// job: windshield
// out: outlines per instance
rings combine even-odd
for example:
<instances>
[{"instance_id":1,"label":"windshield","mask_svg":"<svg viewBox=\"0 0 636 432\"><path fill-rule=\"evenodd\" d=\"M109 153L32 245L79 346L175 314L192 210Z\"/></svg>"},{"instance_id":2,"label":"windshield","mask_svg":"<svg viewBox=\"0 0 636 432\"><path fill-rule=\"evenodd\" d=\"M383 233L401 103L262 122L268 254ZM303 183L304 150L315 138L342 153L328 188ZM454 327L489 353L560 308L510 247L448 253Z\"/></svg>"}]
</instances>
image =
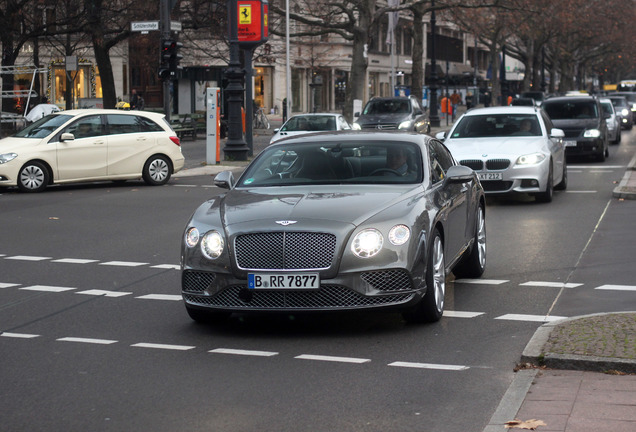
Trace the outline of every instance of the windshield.
<instances>
[{"instance_id":1,"label":"windshield","mask_svg":"<svg viewBox=\"0 0 636 432\"><path fill-rule=\"evenodd\" d=\"M474 115L464 116L452 132L451 138L474 138L491 137L514 136L541 136L542 132L536 114L490 114L488 115Z\"/></svg>"},{"instance_id":2,"label":"windshield","mask_svg":"<svg viewBox=\"0 0 636 432\"><path fill-rule=\"evenodd\" d=\"M52 114L42 118L15 134L16 137L31 138L43 138L49 135L73 117L69 115L59 114Z\"/></svg>"},{"instance_id":3,"label":"windshield","mask_svg":"<svg viewBox=\"0 0 636 432\"><path fill-rule=\"evenodd\" d=\"M590 119L599 117L599 113L597 109L597 105L592 101L588 101L546 102L543 106L544 109L548 114L552 120Z\"/></svg>"},{"instance_id":4,"label":"windshield","mask_svg":"<svg viewBox=\"0 0 636 432\"><path fill-rule=\"evenodd\" d=\"M293 116L280 130L285 132L304 131L331 131L336 130L336 119L334 116L326 115L323 116L317 115L311 116Z\"/></svg>"},{"instance_id":5,"label":"windshield","mask_svg":"<svg viewBox=\"0 0 636 432\"><path fill-rule=\"evenodd\" d=\"M422 182L422 158L418 146L410 142L392 141L374 143L362 142L308 142L269 147L262 152L246 170L239 180L237 187L255 187L326 184L406 184Z\"/></svg>"},{"instance_id":6,"label":"windshield","mask_svg":"<svg viewBox=\"0 0 636 432\"><path fill-rule=\"evenodd\" d=\"M626 99L621 97L622 98L612 98L610 99L612 103L615 107L628 107Z\"/></svg>"},{"instance_id":7,"label":"windshield","mask_svg":"<svg viewBox=\"0 0 636 432\"><path fill-rule=\"evenodd\" d=\"M408 100L392 99L385 99L383 100L373 100L368 103L365 107L363 114L367 115L372 114L388 114L397 113L402 114L410 112Z\"/></svg>"}]
</instances>

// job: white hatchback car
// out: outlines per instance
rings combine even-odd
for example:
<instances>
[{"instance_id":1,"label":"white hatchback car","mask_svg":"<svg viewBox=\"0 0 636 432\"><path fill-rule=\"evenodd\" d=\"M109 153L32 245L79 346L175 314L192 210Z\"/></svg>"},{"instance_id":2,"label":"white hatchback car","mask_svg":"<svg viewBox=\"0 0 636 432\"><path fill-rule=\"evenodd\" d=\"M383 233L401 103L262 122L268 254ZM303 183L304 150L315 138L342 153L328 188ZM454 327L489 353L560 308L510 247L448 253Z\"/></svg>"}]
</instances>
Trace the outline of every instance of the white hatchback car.
<instances>
[{"instance_id":1,"label":"white hatchback car","mask_svg":"<svg viewBox=\"0 0 636 432\"><path fill-rule=\"evenodd\" d=\"M311 113L309 114L300 114L290 117L279 129L275 129L275 132L270 141L271 144L281 139L286 137L322 131L328 131L351 130L351 126L346 120L342 114L330 113Z\"/></svg>"},{"instance_id":2,"label":"white hatchback car","mask_svg":"<svg viewBox=\"0 0 636 432\"><path fill-rule=\"evenodd\" d=\"M460 164L470 167L476 172L487 194L526 193L534 196L538 202L551 202L554 189L565 189L567 185L567 170L563 140L564 132L560 129L554 128L549 116L540 108L521 106L505 106L474 109L467 112L455 122L447 136L445 132L437 133L437 139L443 139L445 144Z\"/></svg>"},{"instance_id":3,"label":"white hatchback car","mask_svg":"<svg viewBox=\"0 0 636 432\"><path fill-rule=\"evenodd\" d=\"M154 112L89 109L64 111L46 116L10 137L0 140L0 186L16 186L23 192L40 192L50 184L107 180L129 180L142 178L148 185L164 185L172 175L182 169L185 161L181 149L179 139L162 114Z\"/></svg>"}]
</instances>

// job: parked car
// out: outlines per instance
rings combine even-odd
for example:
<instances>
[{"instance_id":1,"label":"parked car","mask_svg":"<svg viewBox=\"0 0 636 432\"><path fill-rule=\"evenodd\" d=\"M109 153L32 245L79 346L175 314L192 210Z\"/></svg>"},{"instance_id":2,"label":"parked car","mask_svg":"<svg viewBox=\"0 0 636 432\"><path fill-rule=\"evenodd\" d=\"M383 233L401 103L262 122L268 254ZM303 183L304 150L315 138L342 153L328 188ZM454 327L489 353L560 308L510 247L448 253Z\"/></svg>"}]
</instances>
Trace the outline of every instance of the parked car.
<instances>
[{"instance_id":1,"label":"parked car","mask_svg":"<svg viewBox=\"0 0 636 432\"><path fill-rule=\"evenodd\" d=\"M236 182L231 171L219 172L213 183L228 191L199 205L185 227L181 249L182 294L187 312L194 321L208 322L227 318L231 313L248 311L303 312L398 309L409 322L438 321L443 313L446 275L452 270L457 277L480 277L486 267L485 197L481 185L472 169L457 164L443 143L428 136L410 133L333 132L289 138L268 147L255 158Z\"/></svg>"},{"instance_id":2,"label":"parked car","mask_svg":"<svg viewBox=\"0 0 636 432\"><path fill-rule=\"evenodd\" d=\"M602 98L600 101L603 112L605 116L608 132L608 139L611 143L616 144L620 143L621 139L621 126L620 122L613 105L610 99Z\"/></svg>"},{"instance_id":3,"label":"parked car","mask_svg":"<svg viewBox=\"0 0 636 432\"><path fill-rule=\"evenodd\" d=\"M172 174L182 169L184 165L184 157L181 152L180 141L165 119L163 114L139 111L83 109L65 111L48 115L30 125L13 136L0 140L0 186L16 186L23 192L39 192L52 184L108 180L129 180L142 178L148 185L162 185L169 181Z\"/></svg>"},{"instance_id":4,"label":"parked car","mask_svg":"<svg viewBox=\"0 0 636 432\"><path fill-rule=\"evenodd\" d=\"M564 134L562 130L555 128L546 113L535 107L512 106L510 107L493 107L470 110L455 123L447 135L443 132L438 134L438 138L445 139L444 143L460 163L475 170L487 194L502 194L523 193L533 195L539 202L550 202L553 198L553 189L567 189L567 168L562 140Z\"/></svg>"},{"instance_id":5,"label":"parked car","mask_svg":"<svg viewBox=\"0 0 636 432\"><path fill-rule=\"evenodd\" d=\"M274 130L274 134L270 140L270 144L286 137L299 135L313 132L324 131L352 130L351 126L346 120L342 114L328 113L313 113L311 114L301 114L290 117L280 128Z\"/></svg>"},{"instance_id":6,"label":"parked car","mask_svg":"<svg viewBox=\"0 0 636 432\"><path fill-rule=\"evenodd\" d=\"M529 91L521 93L520 97L523 98L529 98L533 99L535 105L537 106L541 106L541 105L546 98L546 96L544 92L540 91Z\"/></svg>"},{"instance_id":7,"label":"parked car","mask_svg":"<svg viewBox=\"0 0 636 432\"><path fill-rule=\"evenodd\" d=\"M603 111L598 98L591 96L581 95L550 98L543 103L542 107L550 117L554 126L563 130L565 134L564 142L567 155L584 156L591 156L602 162L609 156L608 131Z\"/></svg>"},{"instance_id":8,"label":"parked car","mask_svg":"<svg viewBox=\"0 0 636 432\"><path fill-rule=\"evenodd\" d=\"M389 131L393 130L410 131L414 131L420 133L430 133L430 121L424 109L416 97L412 96L406 97L375 97L368 101L361 113L355 113L356 120L352 126L356 130L378 130Z\"/></svg>"},{"instance_id":9,"label":"parked car","mask_svg":"<svg viewBox=\"0 0 636 432\"><path fill-rule=\"evenodd\" d=\"M622 129L631 130L633 126L634 122L634 115L629 104L624 96L616 96L615 94L611 94L606 97L611 100L620 119Z\"/></svg>"}]
</instances>

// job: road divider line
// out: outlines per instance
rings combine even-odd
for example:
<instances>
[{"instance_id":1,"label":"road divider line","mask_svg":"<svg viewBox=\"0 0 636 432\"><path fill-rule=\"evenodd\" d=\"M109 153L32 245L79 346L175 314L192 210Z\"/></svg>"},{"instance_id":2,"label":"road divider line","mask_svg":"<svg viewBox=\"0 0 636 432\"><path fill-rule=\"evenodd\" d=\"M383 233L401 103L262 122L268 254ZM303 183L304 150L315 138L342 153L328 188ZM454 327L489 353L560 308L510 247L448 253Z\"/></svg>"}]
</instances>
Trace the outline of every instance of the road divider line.
<instances>
[{"instance_id":1,"label":"road divider line","mask_svg":"<svg viewBox=\"0 0 636 432\"><path fill-rule=\"evenodd\" d=\"M522 321L533 322L550 322L560 320L568 317L556 316L539 315L521 314L506 314L493 319L502 320Z\"/></svg>"},{"instance_id":2,"label":"road divider line","mask_svg":"<svg viewBox=\"0 0 636 432\"><path fill-rule=\"evenodd\" d=\"M167 264L160 264L162 265L157 265L151 266L151 268L162 269L170 269L179 270L180 268L180 266L179 265Z\"/></svg>"},{"instance_id":3,"label":"road divider line","mask_svg":"<svg viewBox=\"0 0 636 432\"><path fill-rule=\"evenodd\" d=\"M423 363L405 362L397 361L389 364L387 366L400 367L414 368L427 369L441 370L456 371L461 371L469 369L469 366L457 365L433 364L427 363Z\"/></svg>"},{"instance_id":4,"label":"road divider line","mask_svg":"<svg viewBox=\"0 0 636 432\"><path fill-rule=\"evenodd\" d=\"M371 362L371 359L367 359L347 357L327 356L321 355L314 355L304 354L294 357L297 359L307 360L324 361L333 362L352 363L359 364L364 363Z\"/></svg>"},{"instance_id":5,"label":"road divider line","mask_svg":"<svg viewBox=\"0 0 636 432\"><path fill-rule=\"evenodd\" d=\"M130 295L133 293L131 292L120 292L103 290L95 289L91 289L93 290L89 290L76 292L76 294L81 294L98 296L111 297L121 297L125 296Z\"/></svg>"},{"instance_id":6,"label":"road divider line","mask_svg":"<svg viewBox=\"0 0 636 432\"><path fill-rule=\"evenodd\" d=\"M262 351L250 350L246 350L223 348L219 348L208 351L209 353L226 354L234 355L253 356L267 357L274 356L278 355L280 353L274 352Z\"/></svg>"},{"instance_id":7,"label":"road divider line","mask_svg":"<svg viewBox=\"0 0 636 432\"><path fill-rule=\"evenodd\" d=\"M41 261L53 259L50 257L31 256L27 256L17 255L19 256L15 256L7 257L4 259L13 260L35 261Z\"/></svg>"},{"instance_id":8,"label":"road divider line","mask_svg":"<svg viewBox=\"0 0 636 432\"><path fill-rule=\"evenodd\" d=\"M453 282L458 283L474 284L493 285L498 285L503 284L509 282L509 280L504 280L484 279L457 279Z\"/></svg>"},{"instance_id":9,"label":"road divider line","mask_svg":"<svg viewBox=\"0 0 636 432\"><path fill-rule=\"evenodd\" d=\"M150 263L135 262L117 261L110 261L108 262L104 262L100 263L100 265L109 266L116 266L131 267L135 267L147 265Z\"/></svg>"},{"instance_id":10,"label":"road divider line","mask_svg":"<svg viewBox=\"0 0 636 432\"><path fill-rule=\"evenodd\" d=\"M0 283L0 289L4 288L8 288L18 286L21 284L7 283Z\"/></svg>"},{"instance_id":11,"label":"road divider line","mask_svg":"<svg viewBox=\"0 0 636 432\"><path fill-rule=\"evenodd\" d=\"M195 348L195 346L174 345L166 344L144 343L137 343L130 346L134 347L147 348L157 349L176 350L183 351L190 350Z\"/></svg>"},{"instance_id":12,"label":"road divider line","mask_svg":"<svg viewBox=\"0 0 636 432\"><path fill-rule=\"evenodd\" d=\"M60 263L83 264L98 262L98 260L88 259L78 259L68 258L64 258L62 259L56 259L51 262Z\"/></svg>"},{"instance_id":13,"label":"road divider line","mask_svg":"<svg viewBox=\"0 0 636 432\"><path fill-rule=\"evenodd\" d=\"M179 295L175 295L155 294L149 294L147 295L139 296L134 298L141 299L158 300L177 301L181 301L183 296Z\"/></svg>"},{"instance_id":14,"label":"road divider line","mask_svg":"<svg viewBox=\"0 0 636 432\"><path fill-rule=\"evenodd\" d=\"M478 316L486 314L483 312L472 312L462 311L444 310L443 312L443 316L445 317L462 318L474 318Z\"/></svg>"},{"instance_id":15,"label":"road divider line","mask_svg":"<svg viewBox=\"0 0 636 432\"><path fill-rule=\"evenodd\" d=\"M67 287L52 286L40 285L34 285L32 286L31 286L19 288L21 290L37 291L48 292L62 292L67 291L74 290L77 288Z\"/></svg>"},{"instance_id":16,"label":"road divider line","mask_svg":"<svg viewBox=\"0 0 636 432\"><path fill-rule=\"evenodd\" d=\"M31 334L16 333L6 332L0 332L0 336L4 337L19 338L27 339L39 337L41 335Z\"/></svg>"},{"instance_id":17,"label":"road divider line","mask_svg":"<svg viewBox=\"0 0 636 432\"><path fill-rule=\"evenodd\" d=\"M565 288L574 288L584 285L581 283L573 283L553 282L531 281L523 283L521 283L520 286L531 286L544 287Z\"/></svg>"},{"instance_id":18,"label":"road divider line","mask_svg":"<svg viewBox=\"0 0 636 432\"><path fill-rule=\"evenodd\" d=\"M67 337L63 337L65 338L60 338L56 340L58 341L73 342L83 343L96 344L108 345L113 344L119 342L114 340L99 339L89 338Z\"/></svg>"},{"instance_id":19,"label":"road divider line","mask_svg":"<svg viewBox=\"0 0 636 432\"><path fill-rule=\"evenodd\" d=\"M604 285L594 288L597 290L607 290L626 291L636 291L636 286L624 285Z\"/></svg>"}]
</instances>

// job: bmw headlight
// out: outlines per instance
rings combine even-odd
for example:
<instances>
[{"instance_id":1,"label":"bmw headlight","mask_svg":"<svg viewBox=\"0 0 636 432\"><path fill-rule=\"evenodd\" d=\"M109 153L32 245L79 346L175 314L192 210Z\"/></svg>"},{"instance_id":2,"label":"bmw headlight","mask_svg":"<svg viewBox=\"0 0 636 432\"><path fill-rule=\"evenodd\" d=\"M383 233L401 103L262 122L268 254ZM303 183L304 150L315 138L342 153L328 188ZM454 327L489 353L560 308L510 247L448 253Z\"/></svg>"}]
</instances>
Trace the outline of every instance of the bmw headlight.
<instances>
[{"instance_id":1,"label":"bmw headlight","mask_svg":"<svg viewBox=\"0 0 636 432\"><path fill-rule=\"evenodd\" d=\"M597 138L601 136L601 132L597 129L589 129L584 132L584 137L589 138Z\"/></svg>"},{"instance_id":2,"label":"bmw headlight","mask_svg":"<svg viewBox=\"0 0 636 432\"><path fill-rule=\"evenodd\" d=\"M0 154L0 164L3 164L8 162L14 159L18 156L16 153L7 153L3 154Z\"/></svg>"},{"instance_id":3,"label":"bmw headlight","mask_svg":"<svg viewBox=\"0 0 636 432\"><path fill-rule=\"evenodd\" d=\"M354 122L352 125L352 130L361 130L361 128L360 124Z\"/></svg>"},{"instance_id":4,"label":"bmw headlight","mask_svg":"<svg viewBox=\"0 0 636 432\"><path fill-rule=\"evenodd\" d=\"M541 153L534 153L532 154L524 155L519 157L517 160L516 165L532 165L541 163L542 161L546 159L546 155Z\"/></svg>"},{"instance_id":5,"label":"bmw headlight","mask_svg":"<svg viewBox=\"0 0 636 432\"><path fill-rule=\"evenodd\" d=\"M402 245L406 243L410 237L410 229L405 225L397 225L392 228L389 232L388 238L391 244L398 246Z\"/></svg>"},{"instance_id":6,"label":"bmw headlight","mask_svg":"<svg viewBox=\"0 0 636 432\"><path fill-rule=\"evenodd\" d=\"M404 129L408 130L412 129L413 124L412 120L406 120L408 121L404 121L399 124L398 129Z\"/></svg>"},{"instance_id":7,"label":"bmw headlight","mask_svg":"<svg viewBox=\"0 0 636 432\"><path fill-rule=\"evenodd\" d=\"M219 232L215 231L209 231L202 237L201 242L201 250L204 256L209 259L215 259L219 257L223 251L224 247L224 240L222 236Z\"/></svg>"},{"instance_id":8,"label":"bmw headlight","mask_svg":"<svg viewBox=\"0 0 636 432\"><path fill-rule=\"evenodd\" d=\"M377 255L382 248L383 244L383 235L376 229L365 229L357 234L354 238L351 245L351 251L357 256L361 258L369 258Z\"/></svg>"},{"instance_id":9,"label":"bmw headlight","mask_svg":"<svg viewBox=\"0 0 636 432\"><path fill-rule=\"evenodd\" d=\"M191 227L186 231L185 238L185 242L188 247L192 248L196 246L199 240L200 235L198 229L195 227Z\"/></svg>"}]
</instances>

